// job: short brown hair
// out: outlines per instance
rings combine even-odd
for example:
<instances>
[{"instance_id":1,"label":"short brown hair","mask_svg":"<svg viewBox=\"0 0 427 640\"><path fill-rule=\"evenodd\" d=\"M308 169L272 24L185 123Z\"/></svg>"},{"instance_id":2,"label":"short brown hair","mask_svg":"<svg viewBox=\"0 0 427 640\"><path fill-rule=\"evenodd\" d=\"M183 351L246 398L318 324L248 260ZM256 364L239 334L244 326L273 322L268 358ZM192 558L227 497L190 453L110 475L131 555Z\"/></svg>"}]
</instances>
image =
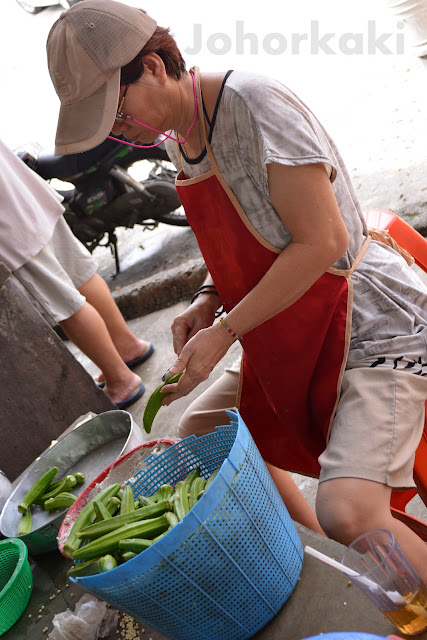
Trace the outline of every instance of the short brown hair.
<instances>
[{"instance_id":1,"label":"short brown hair","mask_svg":"<svg viewBox=\"0 0 427 640\"><path fill-rule=\"evenodd\" d=\"M186 66L181 54L174 39L170 34L169 28L157 27L153 35L142 49L132 61L125 66L121 68L121 77L120 81L121 85L134 83L143 75L144 71L143 56L153 53L159 55L165 65L166 74L179 80L186 71Z\"/></svg>"}]
</instances>

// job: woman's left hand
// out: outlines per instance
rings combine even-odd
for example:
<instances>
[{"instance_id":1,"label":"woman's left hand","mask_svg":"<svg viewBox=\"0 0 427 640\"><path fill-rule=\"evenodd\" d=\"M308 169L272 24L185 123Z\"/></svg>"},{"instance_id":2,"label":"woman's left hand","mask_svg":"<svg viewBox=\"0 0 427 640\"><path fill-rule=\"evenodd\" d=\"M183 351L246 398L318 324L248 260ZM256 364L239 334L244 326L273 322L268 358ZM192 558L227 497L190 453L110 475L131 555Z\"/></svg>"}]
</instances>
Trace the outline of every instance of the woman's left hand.
<instances>
[{"instance_id":1,"label":"woman's left hand","mask_svg":"<svg viewBox=\"0 0 427 640\"><path fill-rule=\"evenodd\" d=\"M220 324L216 323L211 327L199 330L185 345L176 361L167 371L172 376L185 370L184 374L177 383L163 386L162 392L169 393L162 402L163 405L169 405L175 400L188 394L199 384L208 378L213 368L224 356L235 340Z\"/></svg>"}]
</instances>

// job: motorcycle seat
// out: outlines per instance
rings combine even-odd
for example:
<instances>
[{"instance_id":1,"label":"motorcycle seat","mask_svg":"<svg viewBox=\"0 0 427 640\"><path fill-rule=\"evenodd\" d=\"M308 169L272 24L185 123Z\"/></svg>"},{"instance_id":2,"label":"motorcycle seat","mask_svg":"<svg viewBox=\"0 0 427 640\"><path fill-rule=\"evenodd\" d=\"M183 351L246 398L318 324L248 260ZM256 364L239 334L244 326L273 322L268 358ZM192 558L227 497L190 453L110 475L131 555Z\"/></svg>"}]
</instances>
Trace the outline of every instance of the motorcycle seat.
<instances>
[{"instance_id":1,"label":"motorcycle seat","mask_svg":"<svg viewBox=\"0 0 427 640\"><path fill-rule=\"evenodd\" d=\"M117 148L117 143L106 138L105 141L93 149L82 153L56 156L51 153L41 153L38 158L37 165L37 172L42 178L47 179L57 178L64 180L78 174L86 171L112 151Z\"/></svg>"}]
</instances>

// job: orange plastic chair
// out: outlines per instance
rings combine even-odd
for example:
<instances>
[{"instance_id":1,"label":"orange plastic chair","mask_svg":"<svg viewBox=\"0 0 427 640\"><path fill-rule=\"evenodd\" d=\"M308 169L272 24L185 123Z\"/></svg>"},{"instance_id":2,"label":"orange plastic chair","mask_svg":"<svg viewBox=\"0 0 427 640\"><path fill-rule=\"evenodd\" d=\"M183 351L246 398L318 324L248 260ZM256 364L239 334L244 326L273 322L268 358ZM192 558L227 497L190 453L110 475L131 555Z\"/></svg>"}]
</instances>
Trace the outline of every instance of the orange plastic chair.
<instances>
[{"instance_id":1,"label":"orange plastic chair","mask_svg":"<svg viewBox=\"0 0 427 640\"><path fill-rule=\"evenodd\" d=\"M423 434L415 456L414 473L414 481L418 489L392 492L391 501L391 509L393 516L406 524L425 541L427 541L427 523L407 514L405 508L409 501L418 493L423 502L427 507L427 401ZM427 240L400 217L389 211L375 209L365 212L366 221L369 228L387 230L392 238L403 248L410 252L413 256L417 265L427 273Z\"/></svg>"}]
</instances>

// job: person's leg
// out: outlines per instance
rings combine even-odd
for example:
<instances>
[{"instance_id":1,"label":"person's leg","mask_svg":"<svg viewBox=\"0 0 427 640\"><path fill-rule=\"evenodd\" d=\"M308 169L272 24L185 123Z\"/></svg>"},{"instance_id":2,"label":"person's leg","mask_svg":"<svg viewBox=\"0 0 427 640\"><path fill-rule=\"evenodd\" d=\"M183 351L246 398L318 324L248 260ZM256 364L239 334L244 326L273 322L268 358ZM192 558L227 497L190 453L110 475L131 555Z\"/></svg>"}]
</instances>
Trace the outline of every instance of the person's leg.
<instances>
[{"instance_id":1,"label":"person's leg","mask_svg":"<svg viewBox=\"0 0 427 640\"><path fill-rule=\"evenodd\" d=\"M228 424L229 420L225 412L227 410L233 410L236 405L237 394L239 382L240 370L240 359L230 367L226 369L222 375L205 391L193 401L183 414L179 422L178 429L179 437L184 438L193 434L198 437L214 431L217 426Z\"/></svg>"},{"instance_id":2,"label":"person's leg","mask_svg":"<svg viewBox=\"0 0 427 640\"><path fill-rule=\"evenodd\" d=\"M69 271L84 282L92 277L96 269L96 264L89 252L74 237L62 217L57 223L52 239L36 256L15 272L16 276L24 286L36 306L41 309L54 325L59 323L73 342L98 366L106 369L108 378L106 391L113 402L121 402L136 392L141 384L140 378L131 372L118 353L112 341L105 324L98 312L85 299L77 289L71 278ZM64 266L58 257L58 253L63 257Z\"/></svg>"},{"instance_id":3,"label":"person's leg","mask_svg":"<svg viewBox=\"0 0 427 640\"><path fill-rule=\"evenodd\" d=\"M137 338L132 334L114 300L106 282L96 272L97 264L93 257L79 240L74 236L65 220L61 218L57 224L50 244L58 265L67 275L76 289L77 294L84 297L94 310L98 312L104 322L111 339L122 360L127 361L141 357L148 349L150 344ZM62 315L61 319L70 317L71 313ZM99 379L103 381L104 377L101 373Z\"/></svg>"},{"instance_id":4,"label":"person's leg","mask_svg":"<svg viewBox=\"0 0 427 640\"><path fill-rule=\"evenodd\" d=\"M233 410L236 405L240 373L240 360L226 370L222 376L217 380L186 409L179 423L179 436L183 438L193 434L200 436L212 432L216 426L228 424L228 420L225 409ZM292 519L309 528L324 535L316 516L301 492L288 472L266 463L267 467Z\"/></svg>"},{"instance_id":5,"label":"person's leg","mask_svg":"<svg viewBox=\"0 0 427 640\"><path fill-rule=\"evenodd\" d=\"M390 510L390 500L391 488L380 483L358 478L340 478L323 482L319 486L316 504L316 510L321 526L328 536L345 545L349 544L364 532L375 529L386 529L391 531L423 581L427 584L427 546L422 539L405 525L393 517Z\"/></svg>"},{"instance_id":6,"label":"person's leg","mask_svg":"<svg viewBox=\"0 0 427 640\"><path fill-rule=\"evenodd\" d=\"M120 402L137 392L142 380L128 368L119 354L112 341L104 321L96 309L87 302L84 302L80 309L67 319L62 320L59 324L73 343L103 371L106 380L105 391L113 402Z\"/></svg>"},{"instance_id":7,"label":"person's leg","mask_svg":"<svg viewBox=\"0 0 427 640\"><path fill-rule=\"evenodd\" d=\"M123 361L129 361L143 355L149 349L149 343L138 338L131 332L113 298L107 284L99 274L95 273L82 285L77 288L92 307L97 310L104 322L116 349L120 355Z\"/></svg>"},{"instance_id":8,"label":"person's leg","mask_svg":"<svg viewBox=\"0 0 427 640\"><path fill-rule=\"evenodd\" d=\"M312 530L325 536L325 534L318 520L316 515L306 500L304 496L294 481L291 475L286 471L266 463L266 465L279 492L283 500L292 519Z\"/></svg>"},{"instance_id":9,"label":"person's leg","mask_svg":"<svg viewBox=\"0 0 427 640\"><path fill-rule=\"evenodd\" d=\"M390 499L392 489L414 488L413 475L414 456L422 434L427 390L427 378L410 373L410 369L399 370L385 367L346 370L342 384L341 395L327 447L319 458L321 470L316 506L316 512L320 523L327 535L340 542L347 545L364 532L379 528L387 529L391 531L422 577L427 582L427 545L405 525L391 516Z\"/></svg>"}]
</instances>

